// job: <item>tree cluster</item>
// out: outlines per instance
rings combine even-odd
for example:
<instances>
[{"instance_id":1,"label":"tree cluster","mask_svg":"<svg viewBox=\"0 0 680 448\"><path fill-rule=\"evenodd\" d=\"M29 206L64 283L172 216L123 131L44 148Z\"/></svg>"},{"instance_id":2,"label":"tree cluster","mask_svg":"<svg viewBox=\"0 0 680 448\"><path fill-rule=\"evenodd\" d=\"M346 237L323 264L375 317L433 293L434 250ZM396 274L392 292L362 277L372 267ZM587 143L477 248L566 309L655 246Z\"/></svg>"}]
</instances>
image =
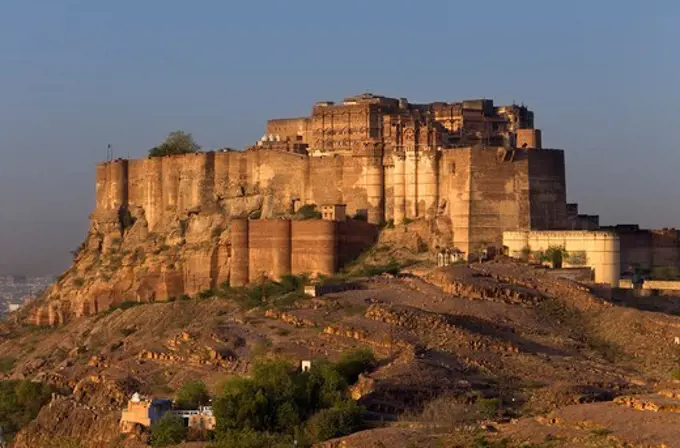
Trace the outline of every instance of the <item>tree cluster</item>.
<instances>
[{"instance_id":1,"label":"tree cluster","mask_svg":"<svg viewBox=\"0 0 680 448\"><path fill-rule=\"evenodd\" d=\"M38 382L34 382L27 380L11 380L9 381L0 381L0 426L4 435L5 439L11 439L15 433L34 419L40 410L50 399L52 390L48 385Z\"/></svg>"},{"instance_id":2,"label":"tree cluster","mask_svg":"<svg viewBox=\"0 0 680 448\"><path fill-rule=\"evenodd\" d=\"M233 378L225 384L222 395L216 398L214 408L217 424L217 436L224 447L235 446L231 440L243 433L258 433L263 437L277 435L282 442L289 442L294 436L298 441L316 442L355 432L361 423L361 409L348 395L348 386L356 381L359 374L372 366L375 359L370 351L361 351L348 354L336 364L324 361L315 362L310 370L305 372L294 369L285 361L270 361L256 365L251 378Z\"/></svg>"},{"instance_id":3,"label":"tree cluster","mask_svg":"<svg viewBox=\"0 0 680 448\"><path fill-rule=\"evenodd\" d=\"M164 142L157 146L149 150L149 157L160 157L169 155L173 155L195 153L200 150L200 146L195 142L191 133L186 133L179 130L170 133L166 138Z\"/></svg>"},{"instance_id":4,"label":"tree cluster","mask_svg":"<svg viewBox=\"0 0 680 448\"><path fill-rule=\"evenodd\" d=\"M375 358L370 350L358 350L347 354L336 363L325 361L315 361L309 371L301 371L285 361L266 361L255 364L251 377L233 377L225 383L221 392L214 398L213 409L216 419L215 448L277 447L292 446L295 439L299 446L309 446L313 443L349 434L360 428L362 408L349 397L348 387L357 381L360 374L375 366ZM166 414L161 420L152 426L151 442L153 446L168 446L185 440L188 434L181 420ZM204 384L199 381L190 381L177 392L176 401L177 407L188 409L195 408L210 401Z\"/></svg>"}]
</instances>

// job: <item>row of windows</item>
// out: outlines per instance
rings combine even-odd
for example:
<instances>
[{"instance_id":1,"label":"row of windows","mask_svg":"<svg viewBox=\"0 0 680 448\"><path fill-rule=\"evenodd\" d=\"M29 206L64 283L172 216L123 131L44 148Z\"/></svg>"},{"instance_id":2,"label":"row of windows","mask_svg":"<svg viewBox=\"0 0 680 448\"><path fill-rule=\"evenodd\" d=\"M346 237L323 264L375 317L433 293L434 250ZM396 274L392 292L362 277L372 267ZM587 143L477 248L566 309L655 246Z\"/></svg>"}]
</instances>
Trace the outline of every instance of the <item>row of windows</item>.
<instances>
[{"instance_id":1,"label":"row of windows","mask_svg":"<svg viewBox=\"0 0 680 448\"><path fill-rule=\"evenodd\" d=\"M325 129L321 128L314 130L314 134L336 135L349 134L353 132L364 133L368 132L368 128L364 127L358 128L343 128L338 130L330 129Z\"/></svg>"}]
</instances>

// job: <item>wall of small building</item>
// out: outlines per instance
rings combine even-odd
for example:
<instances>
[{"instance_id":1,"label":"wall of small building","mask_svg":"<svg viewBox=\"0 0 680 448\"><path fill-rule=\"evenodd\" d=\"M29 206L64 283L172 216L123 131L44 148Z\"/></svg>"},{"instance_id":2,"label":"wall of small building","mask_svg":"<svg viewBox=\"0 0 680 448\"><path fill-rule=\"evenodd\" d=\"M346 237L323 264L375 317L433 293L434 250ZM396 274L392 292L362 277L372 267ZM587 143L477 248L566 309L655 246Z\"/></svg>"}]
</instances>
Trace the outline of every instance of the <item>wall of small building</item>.
<instances>
[{"instance_id":1,"label":"wall of small building","mask_svg":"<svg viewBox=\"0 0 680 448\"><path fill-rule=\"evenodd\" d=\"M520 259L527 248L533 252L540 251L545 251L552 247L562 247L569 253L584 252L586 257L585 264L593 269L596 283L605 283L615 287L619 285L620 273L620 244L618 236L614 232L592 231L511 231L503 233L503 243L508 249L509 255Z\"/></svg>"}]
</instances>

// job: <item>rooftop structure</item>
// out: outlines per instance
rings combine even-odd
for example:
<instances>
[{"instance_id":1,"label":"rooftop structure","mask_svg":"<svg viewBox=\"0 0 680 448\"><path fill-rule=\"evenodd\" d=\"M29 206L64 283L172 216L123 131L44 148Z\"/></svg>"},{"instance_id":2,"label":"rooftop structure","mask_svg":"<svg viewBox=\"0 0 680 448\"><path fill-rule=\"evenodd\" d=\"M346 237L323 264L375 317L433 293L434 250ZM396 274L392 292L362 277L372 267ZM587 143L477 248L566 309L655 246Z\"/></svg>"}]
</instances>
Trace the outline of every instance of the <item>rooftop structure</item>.
<instances>
[{"instance_id":1,"label":"rooftop structure","mask_svg":"<svg viewBox=\"0 0 680 448\"><path fill-rule=\"evenodd\" d=\"M535 148L541 149L540 131L534 129L534 113L522 105L495 106L492 99L467 100L459 102L436 102L424 104L410 104L406 98L391 98L369 93L346 98L340 103L328 101L316 102L309 117L290 118L269 120L261 144L268 143L296 142L298 152L301 144L307 146L312 154L320 155L331 152L347 152L367 142L382 143L388 152L411 146L429 146L437 148L463 147L478 144L494 146Z\"/></svg>"}]
</instances>

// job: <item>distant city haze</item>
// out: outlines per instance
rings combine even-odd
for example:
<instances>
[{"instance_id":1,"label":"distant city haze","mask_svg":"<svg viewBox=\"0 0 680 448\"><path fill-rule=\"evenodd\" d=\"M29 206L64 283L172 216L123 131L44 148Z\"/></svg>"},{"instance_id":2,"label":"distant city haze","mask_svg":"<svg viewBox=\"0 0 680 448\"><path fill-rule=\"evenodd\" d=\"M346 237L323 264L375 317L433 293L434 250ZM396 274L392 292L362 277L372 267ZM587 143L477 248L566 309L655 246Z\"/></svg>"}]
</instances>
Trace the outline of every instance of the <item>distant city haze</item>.
<instances>
[{"instance_id":1,"label":"distant city haze","mask_svg":"<svg viewBox=\"0 0 680 448\"><path fill-rule=\"evenodd\" d=\"M525 103L536 113L536 127L543 129L543 147L566 150L568 202L578 202L580 213L600 214L602 224L637 223L645 227L680 227L677 175L680 168L680 89L677 82L680 3L672 1L472 2L427 1L257 2L126 0L111 2L7 0L0 6L0 274L57 274L70 264L70 253L84 240L94 199L95 164L105 158L107 145L111 143L116 157L143 157L172 130L190 131L204 149L247 146L263 135L267 118L307 115L315 101L336 100L364 92L407 98L412 102L490 97L498 104Z\"/></svg>"}]
</instances>

